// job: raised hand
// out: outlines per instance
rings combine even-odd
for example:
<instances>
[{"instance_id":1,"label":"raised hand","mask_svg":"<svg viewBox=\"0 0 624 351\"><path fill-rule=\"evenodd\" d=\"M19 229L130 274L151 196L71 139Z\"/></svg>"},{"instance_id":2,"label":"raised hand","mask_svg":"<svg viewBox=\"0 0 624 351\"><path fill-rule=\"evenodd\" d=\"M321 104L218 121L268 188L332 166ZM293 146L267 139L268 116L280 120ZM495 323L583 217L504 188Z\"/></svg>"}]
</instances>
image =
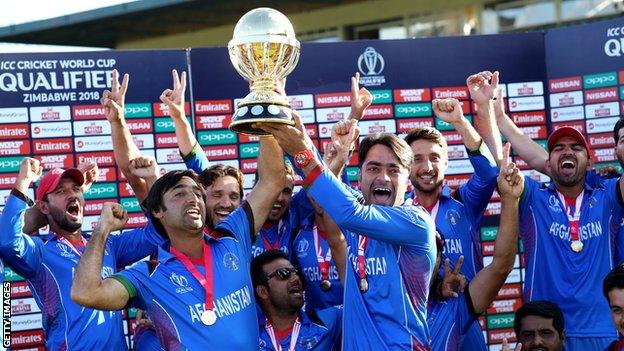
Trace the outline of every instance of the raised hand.
<instances>
[{"instance_id":1,"label":"raised hand","mask_svg":"<svg viewBox=\"0 0 624 351\"><path fill-rule=\"evenodd\" d=\"M466 81L466 84L470 92L471 98L475 103L480 104L486 103L494 97L495 90L498 88L499 80L499 74L498 70L493 73L489 71L483 71L469 76Z\"/></svg>"},{"instance_id":2,"label":"raised hand","mask_svg":"<svg viewBox=\"0 0 624 351\"><path fill-rule=\"evenodd\" d=\"M501 117L505 115L505 109L502 89L498 89L496 92L496 97L493 101L493 106L495 117Z\"/></svg>"},{"instance_id":3,"label":"raised hand","mask_svg":"<svg viewBox=\"0 0 624 351\"><path fill-rule=\"evenodd\" d=\"M357 71L351 79L351 110L350 114L349 119L360 120L363 118L365 110L371 105L373 98L372 94L364 87L360 88L359 87L360 74Z\"/></svg>"},{"instance_id":4,"label":"raised hand","mask_svg":"<svg viewBox=\"0 0 624 351\"><path fill-rule=\"evenodd\" d=\"M20 182L25 184L27 189L32 182L34 182L39 179L43 172L43 168L39 160L32 158L26 157L21 161L18 176L16 182Z\"/></svg>"},{"instance_id":5,"label":"raised hand","mask_svg":"<svg viewBox=\"0 0 624 351\"><path fill-rule=\"evenodd\" d=\"M112 86L111 91L105 90L100 101L105 110L106 119L111 123L120 121L124 119L124 115L125 95L128 87L129 77L127 73L123 75L121 86L119 83L119 73L115 68L112 73Z\"/></svg>"},{"instance_id":6,"label":"raised hand","mask_svg":"<svg viewBox=\"0 0 624 351\"><path fill-rule=\"evenodd\" d=\"M273 135L284 152L288 153L289 155L293 156L297 153L306 149L313 150L314 148L313 144L306 131L300 115L294 110L292 112L293 119L295 123L294 126L286 124L266 124L258 123L256 126Z\"/></svg>"},{"instance_id":7,"label":"raised hand","mask_svg":"<svg viewBox=\"0 0 624 351\"><path fill-rule=\"evenodd\" d=\"M514 163L510 162L509 158L510 152L510 143L506 143L503 148L503 158L501 162L499 175L497 180L498 190L501 196L505 197L506 196L519 199L524 189L524 177Z\"/></svg>"},{"instance_id":8,"label":"raised hand","mask_svg":"<svg viewBox=\"0 0 624 351\"><path fill-rule=\"evenodd\" d=\"M128 219L127 211L119 203L111 202L106 202L103 206L98 224L96 225L102 232L102 234L108 235L110 232L122 229L126 223Z\"/></svg>"},{"instance_id":9,"label":"raised hand","mask_svg":"<svg viewBox=\"0 0 624 351\"><path fill-rule=\"evenodd\" d=\"M360 130L357 124L357 120L350 119L340 121L334 124L332 127L331 143L327 145L324 156L324 162L334 174L341 172L345 164L347 163L349 155L355 141L359 137Z\"/></svg>"},{"instance_id":10,"label":"raised hand","mask_svg":"<svg viewBox=\"0 0 624 351\"><path fill-rule=\"evenodd\" d=\"M88 161L80 164L76 167L84 174L85 182L82 187L83 193L89 190L93 183L97 181L99 173L99 169L96 163Z\"/></svg>"},{"instance_id":11,"label":"raised hand","mask_svg":"<svg viewBox=\"0 0 624 351\"><path fill-rule=\"evenodd\" d=\"M466 277L460 273L462 264L464 259L463 255L459 257L459 258L453 270L450 270L450 260L447 258L444 263L444 276L442 282L439 287L441 296L445 298L458 298L458 292L463 292L466 284Z\"/></svg>"},{"instance_id":12,"label":"raised hand","mask_svg":"<svg viewBox=\"0 0 624 351\"><path fill-rule=\"evenodd\" d=\"M186 73L184 70L179 77L177 70L172 70L173 89L165 89L160 96L161 103L162 102L168 106L170 117L173 119L180 119L185 118L185 101L186 79Z\"/></svg>"},{"instance_id":13,"label":"raised hand","mask_svg":"<svg viewBox=\"0 0 624 351\"><path fill-rule=\"evenodd\" d=\"M157 161L151 156L143 155L130 161L130 165L129 166L131 174L135 176L143 179L147 181L152 179L154 180L158 178Z\"/></svg>"},{"instance_id":14,"label":"raised hand","mask_svg":"<svg viewBox=\"0 0 624 351\"><path fill-rule=\"evenodd\" d=\"M451 98L446 99L434 99L432 102L432 108L436 116L443 121L453 125L459 122L463 119L463 114L460 103L457 99Z\"/></svg>"},{"instance_id":15,"label":"raised hand","mask_svg":"<svg viewBox=\"0 0 624 351\"><path fill-rule=\"evenodd\" d=\"M508 342L506 338L503 339L502 347L501 351L511 351ZM521 343L517 343L514 349L514 351L521 351L522 349L522 345Z\"/></svg>"}]
</instances>

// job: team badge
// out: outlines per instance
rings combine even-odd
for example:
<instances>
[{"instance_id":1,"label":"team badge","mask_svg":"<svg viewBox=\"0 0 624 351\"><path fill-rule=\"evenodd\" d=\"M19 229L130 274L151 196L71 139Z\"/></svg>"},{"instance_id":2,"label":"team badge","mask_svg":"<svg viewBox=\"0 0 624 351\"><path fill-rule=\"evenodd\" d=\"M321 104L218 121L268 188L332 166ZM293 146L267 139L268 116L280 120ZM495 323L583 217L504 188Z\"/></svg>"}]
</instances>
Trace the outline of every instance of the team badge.
<instances>
[{"instance_id":1,"label":"team badge","mask_svg":"<svg viewBox=\"0 0 624 351\"><path fill-rule=\"evenodd\" d=\"M75 257L75 253L68 247L64 244L59 242L56 245L60 252L60 255L67 258L73 258Z\"/></svg>"},{"instance_id":2,"label":"team badge","mask_svg":"<svg viewBox=\"0 0 624 351\"><path fill-rule=\"evenodd\" d=\"M229 252L224 255L223 262L224 266L229 269L229 270L234 271L238 270L240 266L240 261L236 255L230 252Z\"/></svg>"},{"instance_id":3,"label":"team badge","mask_svg":"<svg viewBox=\"0 0 624 351\"><path fill-rule=\"evenodd\" d=\"M458 225L460 218L461 218L459 214L456 210L449 210L446 215L447 220L454 226Z\"/></svg>"},{"instance_id":4,"label":"team badge","mask_svg":"<svg viewBox=\"0 0 624 351\"><path fill-rule=\"evenodd\" d=\"M297 248L298 256L301 257L306 257L307 255L307 251L309 247L309 241L306 239L304 238L298 243Z\"/></svg>"}]
</instances>

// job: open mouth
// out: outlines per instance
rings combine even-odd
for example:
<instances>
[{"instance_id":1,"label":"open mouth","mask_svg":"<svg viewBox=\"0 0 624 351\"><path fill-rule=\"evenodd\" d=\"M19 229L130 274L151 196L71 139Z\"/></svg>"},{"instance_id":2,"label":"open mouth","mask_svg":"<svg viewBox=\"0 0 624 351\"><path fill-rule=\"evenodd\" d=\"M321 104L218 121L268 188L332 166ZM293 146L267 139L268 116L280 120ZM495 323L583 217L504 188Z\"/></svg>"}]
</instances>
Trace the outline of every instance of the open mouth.
<instances>
[{"instance_id":1,"label":"open mouth","mask_svg":"<svg viewBox=\"0 0 624 351\"><path fill-rule=\"evenodd\" d=\"M377 186L372 189L373 201L375 203L387 203L390 199L392 195L392 190L387 187Z\"/></svg>"},{"instance_id":2,"label":"open mouth","mask_svg":"<svg viewBox=\"0 0 624 351\"><path fill-rule=\"evenodd\" d=\"M561 168L566 169L574 169L576 165L575 164L572 160L564 160L561 164Z\"/></svg>"},{"instance_id":3,"label":"open mouth","mask_svg":"<svg viewBox=\"0 0 624 351\"><path fill-rule=\"evenodd\" d=\"M294 295L298 297L302 297L303 295L303 290L301 285L300 284L296 284L288 288L288 293Z\"/></svg>"},{"instance_id":4,"label":"open mouth","mask_svg":"<svg viewBox=\"0 0 624 351\"><path fill-rule=\"evenodd\" d=\"M66 212L71 220L75 221L79 220L80 216L80 204L76 202L73 202L68 205L66 209Z\"/></svg>"},{"instance_id":5,"label":"open mouth","mask_svg":"<svg viewBox=\"0 0 624 351\"><path fill-rule=\"evenodd\" d=\"M198 207L191 207L186 210L186 214L194 218L200 219L201 217L201 213Z\"/></svg>"},{"instance_id":6,"label":"open mouth","mask_svg":"<svg viewBox=\"0 0 624 351\"><path fill-rule=\"evenodd\" d=\"M433 174L424 174L419 176L419 179L423 181L424 183L429 184L433 184L435 181L435 175Z\"/></svg>"},{"instance_id":7,"label":"open mouth","mask_svg":"<svg viewBox=\"0 0 624 351\"><path fill-rule=\"evenodd\" d=\"M219 220L219 221L225 218L230 215L233 210L219 209L218 210L214 210L214 212L213 212Z\"/></svg>"}]
</instances>

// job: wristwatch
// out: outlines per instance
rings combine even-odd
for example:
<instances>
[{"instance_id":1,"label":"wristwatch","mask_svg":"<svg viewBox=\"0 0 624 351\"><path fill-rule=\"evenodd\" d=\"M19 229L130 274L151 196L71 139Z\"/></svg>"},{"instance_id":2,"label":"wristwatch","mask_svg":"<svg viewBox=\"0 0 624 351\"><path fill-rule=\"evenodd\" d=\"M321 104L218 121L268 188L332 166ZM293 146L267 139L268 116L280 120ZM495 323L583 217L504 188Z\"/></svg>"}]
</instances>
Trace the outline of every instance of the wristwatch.
<instances>
[{"instance_id":1,"label":"wristwatch","mask_svg":"<svg viewBox=\"0 0 624 351\"><path fill-rule=\"evenodd\" d=\"M304 169L310 162L315 156L313 152L309 149L305 149L295 154L294 157L295 166L300 169Z\"/></svg>"}]
</instances>

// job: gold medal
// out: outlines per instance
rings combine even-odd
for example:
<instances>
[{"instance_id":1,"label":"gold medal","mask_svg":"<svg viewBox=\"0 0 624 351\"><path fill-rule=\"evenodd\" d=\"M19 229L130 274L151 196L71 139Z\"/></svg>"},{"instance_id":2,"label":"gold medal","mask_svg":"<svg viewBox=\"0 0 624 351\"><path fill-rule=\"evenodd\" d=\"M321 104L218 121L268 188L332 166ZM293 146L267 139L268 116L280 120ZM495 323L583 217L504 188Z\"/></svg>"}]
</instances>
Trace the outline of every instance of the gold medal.
<instances>
[{"instance_id":1,"label":"gold medal","mask_svg":"<svg viewBox=\"0 0 624 351\"><path fill-rule=\"evenodd\" d=\"M203 311L200 318L203 324L210 326L216 323L217 317L217 316L214 310L206 310L204 311Z\"/></svg>"},{"instance_id":2,"label":"gold medal","mask_svg":"<svg viewBox=\"0 0 624 351\"><path fill-rule=\"evenodd\" d=\"M331 282L328 280L323 280L320 284L321 289L324 291L329 291L331 288Z\"/></svg>"},{"instance_id":3,"label":"gold medal","mask_svg":"<svg viewBox=\"0 0 624 351\"><path fill-rule=\"evenodd\" d=\"M363 293L367 291L368 289L368 284L366 279L364 278L365 279L360 279L359 286L360 289Z\"/></svg>"},{"instance_id":4,"label":"gold medal","mask_svg":"<svg viewBox=\"0 0 624 351\"><path fill-rule=\"evenodd\" d=\"M573 251L578 253L579 252L583 249L583 243L579 240L575 240L571 242L571 247Z\"/></svg>"}]
</instances>

